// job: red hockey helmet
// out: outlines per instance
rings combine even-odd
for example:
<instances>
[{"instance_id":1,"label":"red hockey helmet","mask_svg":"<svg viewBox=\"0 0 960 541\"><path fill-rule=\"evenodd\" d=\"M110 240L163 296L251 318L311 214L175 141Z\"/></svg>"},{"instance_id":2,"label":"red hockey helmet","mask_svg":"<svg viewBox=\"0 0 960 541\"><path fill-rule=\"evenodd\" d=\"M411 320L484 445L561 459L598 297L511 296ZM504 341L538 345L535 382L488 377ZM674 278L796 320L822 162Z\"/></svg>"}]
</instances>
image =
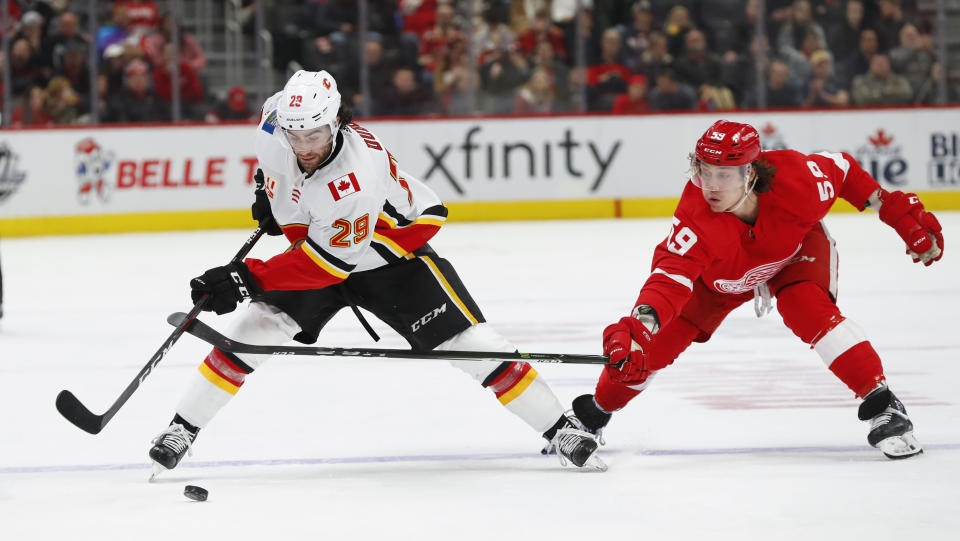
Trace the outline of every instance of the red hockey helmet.
<instances>
[{"instance_id":1,"label":"red hockey helmet","mask_svg":"<svg viewBox=\"0 0 960 541\"><path fill-rule=\"evenodd\" d=\"M697 160L713 165L724 166L737 166L750 164L758 157L761 151L760 138L756 129L747 124L721 120L713 124L701 137L696 144L695 156Z\"/></svg>"}]
</instances>

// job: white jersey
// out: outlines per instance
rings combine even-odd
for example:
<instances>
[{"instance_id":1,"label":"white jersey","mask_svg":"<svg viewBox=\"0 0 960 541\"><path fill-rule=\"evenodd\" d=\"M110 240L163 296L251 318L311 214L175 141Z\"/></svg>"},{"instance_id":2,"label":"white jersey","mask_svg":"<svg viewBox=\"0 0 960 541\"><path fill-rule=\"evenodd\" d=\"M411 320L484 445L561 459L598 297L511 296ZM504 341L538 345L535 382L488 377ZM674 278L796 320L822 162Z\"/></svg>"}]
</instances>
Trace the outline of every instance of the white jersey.
<instances>
[{"instance_id":1,"label":"white jersey","mask_svg":"<svg viewBox=\"0 0 960 541\"><path fill-rule=\"evenodd\" d=\"M399 169L396 160L372 133L355 124L339 130L331 157L310 176L303 172L291 147L275 122L278 93L266 101L256 133L255 151L265 179L265 189L275 219L291 242L306 240L297 249L264 262L252 260L251 270L265 289L313 289L341 281L351 273L373 269L405 257L426 243L444 223L447 212L436 194L421 182ZM295 257L287 257L288 253L301 252Z\"/></svg>"}]
</instances>

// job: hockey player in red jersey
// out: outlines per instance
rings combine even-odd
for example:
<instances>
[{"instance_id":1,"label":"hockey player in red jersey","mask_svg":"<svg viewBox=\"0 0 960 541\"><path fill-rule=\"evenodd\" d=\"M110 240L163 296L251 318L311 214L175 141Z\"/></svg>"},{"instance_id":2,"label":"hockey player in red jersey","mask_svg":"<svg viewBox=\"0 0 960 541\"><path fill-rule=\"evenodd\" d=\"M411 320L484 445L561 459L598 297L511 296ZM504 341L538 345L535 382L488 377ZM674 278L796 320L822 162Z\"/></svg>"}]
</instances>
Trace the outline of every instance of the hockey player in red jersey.
<instances>
[{"instance_id":1,"label":"hockey player in red jersey","mask_svg":"<svg viewBox=\"0 0 960 541\"><path fill-rule=\"evenodd\" d=\"M750 125L719 120L701 136L691 157L691 176L673 217L673 225L666 239L655 248L651 273L642 288L631 314L604 329L603 348L610 361L599 378L594 395L582 395L573 401L573 411L590 432L599 433L613 415L647 387L656 373L670 364L693 342L706 342L731 310L752 299L758 316L770 310L772 296L787 327L819 354L828 368L862 400L858 413L861 420L870 422L868 442L891 458L905 458L922 452L905 409L887 386L880 358L861 329L843 316L837 306L837 256L835 244L821 221L839 196L861 211L870 207L901 237L914 261L929 265L941 258L944 240L936 217L925 209L915 194L885 191L849 154L825 152L809 155L792 150L761 151L758 132Z\"/></svg>"},{"instance_id":2,"label":"hockey player in red jersey","mask_svg":"<svg viewBox=\"0 0 960 541\"><path fill-rule=\"evenodd\" d=\"M227 334L238 340L256 343L315 342L324 325L341 309L363 307L388 324L417 349L513 352L517 349L488 324L451 264L427 244L445 222L447 210L433 191L400 168L398 160L373 133L350 121L350 110L343 108L335 79L327 72L297 71L282 89L265 102L254 140L259 165L254 216L271 235L285 235L292 245L288 250L264 261L251 259L208 270L190 282L194 302L208 294L206 309L221 314L233 311L240 302L251 297L251 303L233 321ZM561 458L581 467L606 468L594 455L598 444L593 435L581 430L579 422L567 414L549 386L527 362L451 361L494 393L499 402L542 435ZM236 354L215 349L201 363L169 426L155 439L149 454L159 470L174 468L190 448L197 434L239 390L247 377L267 360L270 355Z\"/></svg>"}]
</instances>

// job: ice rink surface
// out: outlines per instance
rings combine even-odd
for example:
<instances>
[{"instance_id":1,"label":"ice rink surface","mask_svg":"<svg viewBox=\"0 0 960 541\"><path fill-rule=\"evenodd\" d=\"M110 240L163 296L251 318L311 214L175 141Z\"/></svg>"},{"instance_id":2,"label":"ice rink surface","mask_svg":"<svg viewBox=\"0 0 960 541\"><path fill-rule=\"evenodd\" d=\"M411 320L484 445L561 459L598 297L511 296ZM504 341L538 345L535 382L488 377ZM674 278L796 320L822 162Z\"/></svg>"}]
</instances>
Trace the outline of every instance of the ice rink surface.
<instances>
[{"instance_id":1,"label":"ice rink surface","mask_svg":"<svg viewBox=\"0 0 960 541\"><path fill-rule=\"evenodd\" d=\"M171 332L164 317L190 308L187 281L209 267L226 263L249 234L249 230L8 239L0 241L6 299L0 336L0 537L6 540L261 540L339 539L346 540L640 539L955 540L960 532L960 334L958 330L960 213L939 213L947 243L946 258L928 269L909 261L896 234L873 215L831 215L826 222L840 249L840 308L867 331L884 361L889 382L910 412L926 454L892 462L866 444L867 425L857 420L857 400L783 324L776 311L758 320L749 305L735 311L708 344L696 344L611 422L600 456L611 465L606 473L580 473L538 453L543 440L463 373L442 362L277 357L253 374L232 403L200 435L191 457L156 483L147 483L149 441L168 424L185 384L209 348L185 335L100 435L90 436L63 420L53 406L56 393L67 388L98 414L109 406ZM490 322L524 350L598 354L602 328L629 311L648 272L652 249L669 231L669 219L448 224L431 244L454 264ZM594 388L598 367L537 365L564 403ZM340 313L321 337L322 345L373 346L350 312ZM211 491L207 503L190 502L182 495L184 484L197 484ZM285 248L278 238L264 238L252 254L265 258ZM400 338L377 320L382 347L406 347ZM222 330L229 316L206 314L202 319Z\"/></svg>"}]
</instances>

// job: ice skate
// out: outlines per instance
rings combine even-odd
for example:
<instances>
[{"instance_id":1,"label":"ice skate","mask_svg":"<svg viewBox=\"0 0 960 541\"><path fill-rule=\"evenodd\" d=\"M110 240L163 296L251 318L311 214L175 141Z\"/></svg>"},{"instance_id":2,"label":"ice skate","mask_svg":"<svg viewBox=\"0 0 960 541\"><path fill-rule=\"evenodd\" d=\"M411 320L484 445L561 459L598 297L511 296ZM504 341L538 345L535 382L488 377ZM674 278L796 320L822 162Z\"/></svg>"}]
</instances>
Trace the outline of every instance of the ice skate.
<instances>
[{"instance_id":1,"label":"ice skate","mask_svg":"<svg viewBox=\"0 0 960 541\"><path fill-rule=\"evenodd\" d=\"M612 414L601 409L594 399L594 395L590 394L585 394L574 399L572 405L572 411L574 415L582 424L584 430L596 436L597 441L601 445L605 445L605 441L603 437L603 429L609 422L612 417Z\"/></svg>"},{"instance_id":2,"label":"ice skate","mask_svg":"<svg viewBox=\"0 0 960 541\"><path fill-rule=\"evenodd\" d=\"M151 442L155 445L149 450L149 455L154 464L153 471L149 481L155 480L157 476L165 471L174 469L186 454L192 454L192 444L196 437L198 429L192 430L176 419Z\"/></svg>"},{"instance_id":3,"label":"ice skate","mask_svg":"<svg viewBox=\"0 0 960 541\"><path fill-rule=\"evenodd\" d=\"M907 458L922 453L922 448L913 435L913 426L903 405L889 389L885 384L873 390L865 397L859 408L858 415L860 419L871 423L868 435L868 441L871 446L879 448L889 459L898 459Z\"/></svg>"},{"instance_id":4,"label":"ice skate","mask_svg":"<svg viewBox=\"0 0 960 541\"><path fill-rule=\"evenodd\" d=\"M566 466L569 462L580 468L591 470L606 471L607 467L605 463L596 456L598 443L595 436L585 430L582 424L575 416L568 414L558 421L558 425L543 435L548 439L548 444L541 450L542 454L549 454L556 452L562 466Z\"/></svg>"}]
</instances>

